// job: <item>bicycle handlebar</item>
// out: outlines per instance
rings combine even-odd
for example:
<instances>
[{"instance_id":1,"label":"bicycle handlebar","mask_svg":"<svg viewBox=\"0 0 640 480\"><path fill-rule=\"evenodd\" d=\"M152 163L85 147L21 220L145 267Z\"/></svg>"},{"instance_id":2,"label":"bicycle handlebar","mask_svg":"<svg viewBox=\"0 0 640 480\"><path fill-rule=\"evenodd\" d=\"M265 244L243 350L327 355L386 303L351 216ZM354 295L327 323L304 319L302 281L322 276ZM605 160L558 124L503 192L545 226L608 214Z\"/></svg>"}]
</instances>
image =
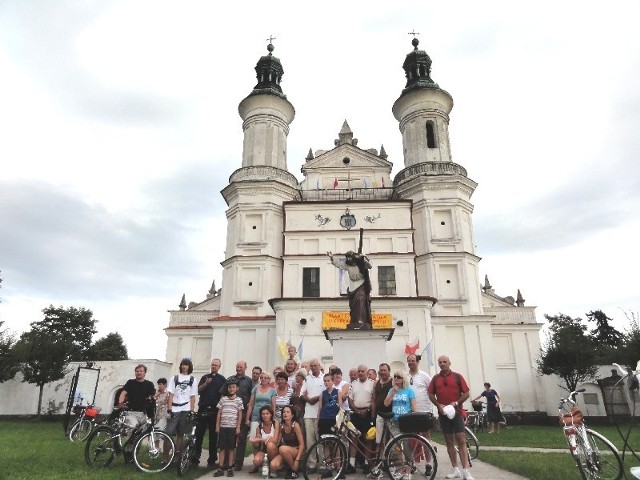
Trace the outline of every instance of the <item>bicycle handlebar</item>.
<instances>
[{"instance_id":1,"label":"bicycle handlebar","mask_svg":"<svg viewBox=\"0 0 640 480\"><path fill-rule=\"evenodd\" d=\"M575 399L578 393L582 393L586 391L585 387L571 392L568 396L560 399L559 407L557 408L561 409L565 403L570 403L575 405Z\"/></svg>"}]
</instances>

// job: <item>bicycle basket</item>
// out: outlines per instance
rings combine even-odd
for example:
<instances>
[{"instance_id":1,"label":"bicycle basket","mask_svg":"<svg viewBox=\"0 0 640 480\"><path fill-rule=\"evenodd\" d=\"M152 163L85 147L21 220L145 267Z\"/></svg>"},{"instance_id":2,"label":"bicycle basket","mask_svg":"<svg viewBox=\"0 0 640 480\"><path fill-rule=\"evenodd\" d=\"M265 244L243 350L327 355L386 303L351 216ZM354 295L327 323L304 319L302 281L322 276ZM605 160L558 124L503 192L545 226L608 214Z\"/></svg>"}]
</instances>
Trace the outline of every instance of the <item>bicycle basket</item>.
<instances>
[{"instance_id":1,"label":"bicycle basket","mask_svg":"<svg viewBox=\"0 0 640 480\"><path fill-rule=\"evenodd\" d=\"M94 408L88 407L90 408L87 408L85 413L87 417L94 418L100 413L101 409L100 407L92 407Z\"/></svg>"},{"instance_id":2,"label":"bicycle basket","mask_svg":"<svg viewBox=\"0 0 640 480\"><path fill-rule=\"evenodd\" d=\"M433 425L433 415L430 413L409 413L398 417L398 422L401 433L416 433L429 431Z\"/></svg>"},{"instance_id":3,"label":"bicycle basket","mask_svg":"<svg viewBox=\"0 0 640 480\"><path fill-rule=\"evenodd\" d=\"M583 414L579 408L575 406L573 406L568 413L565 413L560 416L560 424L565 426L578 425L583 424Z\"/></svg>"},{"instance_id":4,"label":"bicycle basket","mask_svg":"<svg viewBox=\"0 0 640 480\"><path fill-rule=\"evenodd\" d=\"M483 402L479 401L476 401L472 400L471 403L473 410L477 412L481 412L483 409Z\"/></svg>"}]
</instances>

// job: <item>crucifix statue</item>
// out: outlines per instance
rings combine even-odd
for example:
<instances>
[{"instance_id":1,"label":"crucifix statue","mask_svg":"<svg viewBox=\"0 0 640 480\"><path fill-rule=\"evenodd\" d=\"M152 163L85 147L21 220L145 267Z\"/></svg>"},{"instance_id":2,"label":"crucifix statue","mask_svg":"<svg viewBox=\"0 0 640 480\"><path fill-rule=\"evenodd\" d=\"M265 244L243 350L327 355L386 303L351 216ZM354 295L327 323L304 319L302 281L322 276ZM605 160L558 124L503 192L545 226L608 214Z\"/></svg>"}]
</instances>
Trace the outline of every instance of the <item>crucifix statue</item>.
<instances>
[{"instance_id":1,"label":"crucifix statue","mask_svg":"<svg viewBox=\"0 0 640 480\"><path fill-rule=\"evenodd\" d=\"M329 250L327 253L332 264L336 267L347 272L349 277L349 287L347 291L349 300L350 314L350 322L346 329L372 329L371 308L371 284L368 270L372 268L367 257L362 254L363 229L360 229L360 239L358 253L349 250L345 255L334 255Z\"/></svg>"}]
</instances>

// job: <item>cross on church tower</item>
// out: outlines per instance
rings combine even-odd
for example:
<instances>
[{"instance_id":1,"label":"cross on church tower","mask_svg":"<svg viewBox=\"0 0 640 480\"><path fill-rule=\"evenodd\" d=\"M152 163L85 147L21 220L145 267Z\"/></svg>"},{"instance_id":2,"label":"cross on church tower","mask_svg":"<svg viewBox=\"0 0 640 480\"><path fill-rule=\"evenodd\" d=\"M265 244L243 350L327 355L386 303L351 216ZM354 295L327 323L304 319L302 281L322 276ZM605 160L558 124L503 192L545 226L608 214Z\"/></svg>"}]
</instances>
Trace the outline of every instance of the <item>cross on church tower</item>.
<instances>
[{"instance_id":1,"label":"cross on church tower","mask_svg":"<svg viewBox=\"0 0 640 480\"><path fill-rule=\"evenodd\" d=\"M419 32L415 32L415 29L413 29L412 32L409 32L407 33L413 35L414 38L416 38L416 36L420 34Z\"/></svg>"},{"instance_id":2,"label":"cross on church tower","mask_svg":"<svg viewBox=\"0 0 640 480\"><path fill-rule=\"evenodd\" d=\"M272 44L272 41L276 39L276 37L273 37L271 34L270 37L267 39L265 39L269 41L269 44Z\"/></svg>"}]
</instances>

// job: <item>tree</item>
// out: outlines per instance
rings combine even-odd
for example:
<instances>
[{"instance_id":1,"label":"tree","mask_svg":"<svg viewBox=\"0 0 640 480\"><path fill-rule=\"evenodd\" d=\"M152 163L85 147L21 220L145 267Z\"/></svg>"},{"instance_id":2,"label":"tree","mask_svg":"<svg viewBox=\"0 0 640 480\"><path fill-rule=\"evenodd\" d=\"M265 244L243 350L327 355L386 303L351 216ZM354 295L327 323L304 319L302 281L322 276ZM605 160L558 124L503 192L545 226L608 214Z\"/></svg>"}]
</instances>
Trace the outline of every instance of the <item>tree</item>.
<instances>
[{"instance_id":1,"label":"tree","mask_svg":"<svg viewBox=\"0 0 640 480\"><path fill-rule=\"evenodd\" d=\"M0 321L0 383L13 379L19 368L14 349L15 341L14 335L7 330L1 328L5 321Z\"/></svg>"},{"instance_id":2,"label":"tree","mask_svg":"<svg viewBox=\"0 0 640 480\"><path fill-rule=\"evenodd\" d=\"M607 316L602 310L595 310L586 314L588 321L597 323L595 328L589 332L591 337L597 344L604 345L614 348L620 347L623 343L624 335L608 323L613 320Z\"/></svg>"},{"instance_id":3,"label":"tree","mask_svg":"<svg viewBox=\"0 0 640 480\"><path fill-rule=\"evenodd\" d=\"M97 361L109 361L128 360L128 353L127 348L124 344L122 336L118 333L112 332L96 341L89 349L86 355L86 360Z\"/></svg>"},{"instance_id":4,"label":"tree","mask_svg":"<svg viewBox=\"0 0 640 480\"><path fill-rule=\"evenodd\" d=\"M587 328L579 317L575 319L563 314L552 316L545 314L545 317L549 323L549 330L545 344L541 349L539 358L537 359L538 373L545 375L555 374L564 380L567 390L572 391L576 390L578 384L593 379L597 373L596 358L596 353L593 342L587 334Z\"/></svg>"},{"instance_id":5,"label":"tree","mask_svg":"<svg viewBox=\"0 0 640 480\"><path fill-rule=\"evenodd\" d=\"M67 346L67 361L78 361L87 360L86 355L91 345L92 338L96 331L96 321L93 317L92 311L84 308L78 309L74 307L65 308L61 307L56 308L51 305L47 308L43 309L44 319L39 322L34 322L31 324L32 330L45 333L54 337Z\"/></svg>"},{"instance_id":6,"label":"tree","mask_svg":"<svg viewBox=\"0 0 640 480\"><path fill-rule=\"evenodd\" d=\"M622 347L616 351L615 362L624 365L629 366L635 370L638 362L640 359L640 314L637 312L625 312L624 313L629 323L629 328L625 330L624 338Z\"/></svg>"},{"instance_id":7,"label":"tree","mask_svg":"<svg viewBox=\"0 0 640 480\"><path fill-rule=\"evenodd\" d=\"M610 324L611 319L601 310L595 310L586 314L588 322L594 322L597 326L588 333L596 349L597 359L597 364L610 364L617 361L618 352L624 341L624 335Z\"/></svg>"},{"instance_id":8,"label":"tree","mask_svg":"<svg viewBox=\"0 0 640 480\"><path fill-rule=\"evenodd\" d=\"M62 379L67 374L68 358L68 346L64 342L60 342L58 338L49 334L45 331L32 328L32 330L22 334L14 348L20 363L20 370L23 375L23 382L32 383L39 387L39 394L37 412L38 420L41 414L43 389L44 385L50 382Z\"/></svg>"}]
</instances>

